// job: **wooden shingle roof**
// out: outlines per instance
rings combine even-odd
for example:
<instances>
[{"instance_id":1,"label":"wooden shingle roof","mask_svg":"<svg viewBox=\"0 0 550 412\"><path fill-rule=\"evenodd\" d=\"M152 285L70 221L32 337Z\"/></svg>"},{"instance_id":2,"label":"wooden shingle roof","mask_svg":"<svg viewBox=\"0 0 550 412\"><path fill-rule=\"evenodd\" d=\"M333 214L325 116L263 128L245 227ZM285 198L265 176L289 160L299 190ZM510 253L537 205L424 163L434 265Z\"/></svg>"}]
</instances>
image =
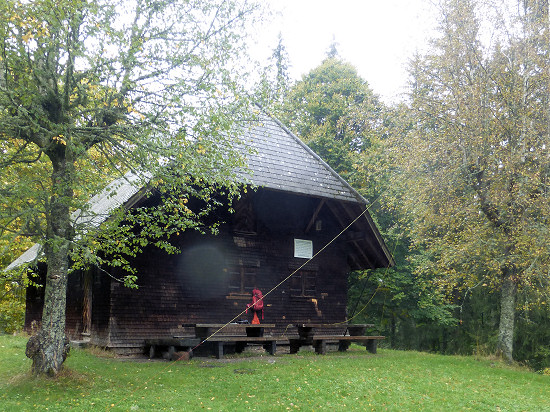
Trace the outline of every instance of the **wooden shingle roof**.
<instances>
[{"instance_id":1,"label":"wooden shingle roof","mask_svg":"<svg viewBox=\"0 0 550 412\"><path fill-rule=\"evenodd\" d=\"M339 222L342 230L359 217L343 237L354 246L355 252L351 257L350 268L355 269L363 269L393 266L394 261L368 211L368 201L364 198L303 142L278 121L264 114L260 114L259 121L254 123L244 134L244 142L254 150L247 157L250 172L247 176L253 184L264 188L319 198L319 211L323 207L327 207Z\"/></svg>"},{"instance_id":2,"label":"wooden shingle roof","mask_svg":"<svg viewBox=\"0 0 550 412\"><path fill-rule=\"evenodd\" d=\"M354 202L367 203L362 197L313 151L278 121L265 115L261 115L260 120L247 130L244 137L245 144L250 146L254 151L248 155L248 166L253 175L249 177L253 184L271 189L319 197Z\"/></svg>"}]
</instances>

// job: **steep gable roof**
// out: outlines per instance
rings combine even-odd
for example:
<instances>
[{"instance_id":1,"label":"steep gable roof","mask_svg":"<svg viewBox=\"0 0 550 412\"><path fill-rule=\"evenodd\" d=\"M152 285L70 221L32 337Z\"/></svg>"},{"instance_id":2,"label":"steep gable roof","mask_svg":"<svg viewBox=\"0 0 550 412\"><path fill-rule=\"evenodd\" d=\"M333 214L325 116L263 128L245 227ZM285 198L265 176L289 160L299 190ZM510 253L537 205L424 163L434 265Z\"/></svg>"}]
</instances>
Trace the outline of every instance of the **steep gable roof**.
<instances>
[{"instance_id":1,"label":"steep gable roof","mask_svg":"<svg viewBox=\"0 0 550 412\"><path fill-rule=\"evenodd\" d=\"M369 203L325 162L304 143L277 120L261 113L260 120L249 128L244 135L244 142L253 149L253 153L247 156L249 170L252 175L248 175L253 184L269 189L316 197L320 199L317 214L322 207L328 207L343 229L353 222L343 239L353 244L356 251L351 257L350 266L355 269L375 268L393 266L395 263L367 209Z\"/></svg>"},{"instance_id":2,"label":"steep gable roof","mask_svg":"<svg viewBox=\"0 0 550 412\"><path fill-rule=\"evenodd\" d=\"M244 142L254 150L248 157L248 167L252 173L251 180L255 185L277 190L345 201L367 203L360 195L327 164L305 144L278 121L266 115L260 115L260 120L245 132Z\"/></svg>"},{"instance_id":3,"label":"steep gable roof","mask_svg":"<svg viewBox=\"0 0 550 412\"><path fill-rule=\"evenodd\" d=\"M259 118L251 122L250 126L245 128L242 138L243 144L252 149L246 156L248 171L241 171L242 180L268 189L316 197L337 202L329 205L334 214L343 216L341 222L343 226L364 212L364 218L357 222L355 233L362 233L354 242L358 251L354 268L383 267L395 264L387 248L366 208L368 202L358 193L327 164L305 144L278 121L266 114L260 113ZM85 225L90 228L97 227L106 220L114 209L123 205L130 207L143 196L143 189L150 177L149 175L139 176L133 172L129 172L124 176L115 180L102 191L90 199L87 210L73 212L72 219L75 225ZM10 270L36 259L41 249L39 244L35 244L4 270Z\"/></svg>"}]
</instances>

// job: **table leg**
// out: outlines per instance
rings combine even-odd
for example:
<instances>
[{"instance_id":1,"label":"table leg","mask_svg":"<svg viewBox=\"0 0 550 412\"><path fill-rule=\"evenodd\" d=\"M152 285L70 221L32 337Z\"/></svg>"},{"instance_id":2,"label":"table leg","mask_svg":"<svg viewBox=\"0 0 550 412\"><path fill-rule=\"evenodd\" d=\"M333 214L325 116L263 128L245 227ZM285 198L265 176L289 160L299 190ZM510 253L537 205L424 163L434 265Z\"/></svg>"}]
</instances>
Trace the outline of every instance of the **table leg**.
<instances>
[{"instance_id":1,"label":"table leg","mask_svg":"<svg viewBox=\"0 0 550 412\"><path fill-rule=\"evenodd\" d=\"M274 340L275 341L271 341L264 345L264 349L269 352L270 355L275 355L276 351L276 341Z\"/></svg>"},{"instance_id":2,"label":"table leg","mask_svg":"<svg viewBox=\"0 0 550 412\"><path fill-rule=\"evenodd\" d=\"M290 347L290 354L294 354L298 353L299 350L301 345L300 340L291 339L290 341L289 339Z\"/></svg>"},{"instance_id":3,"label":"table leg","mask_svg":"<svg viewBox=\"0 0 550 412\"><path fill-rule=\"evenodd\" d=\"M214 348L214 354L216 358L217 359L222 359L224 354L224 343L222 342L213 342Z\"/></svg>"},{"instance_id":4,"label":"table leg","mask_svg":"<svg viewBox=\"0 0 550 412\"><path fill-rule=\"evenodd\" d=\"M377 352L377 342L379 342L375 339L370 339L372 340L367 340L366 345L366 350L373 354L376 354Z\"/></svg>"},{"instance_id":5,"label":"table leg","mask_svg":"<svg viewBox=\"0 0 550 412\"><path fill-rule=\"evenodd\" d=\"M325 340L317 340L315 346L315 352L322 355L326 354L327 350L327 344Z\"/></svg>"}]
</instances>

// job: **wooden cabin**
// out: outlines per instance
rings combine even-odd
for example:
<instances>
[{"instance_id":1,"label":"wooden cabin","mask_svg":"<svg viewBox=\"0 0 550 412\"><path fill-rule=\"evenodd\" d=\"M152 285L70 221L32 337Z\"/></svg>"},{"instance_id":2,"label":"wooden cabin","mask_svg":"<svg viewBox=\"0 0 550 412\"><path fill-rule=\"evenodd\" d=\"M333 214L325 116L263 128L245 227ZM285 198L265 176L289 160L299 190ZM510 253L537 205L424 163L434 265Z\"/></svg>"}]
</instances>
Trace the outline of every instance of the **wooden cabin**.
<instances>
[{"instance_id":1,"label":"wooden cabin","mask_svg":"<svg viewBox=\"0 0 550 412\"><path fill-rule=\"evenodd\" d=\"M388 267L394 262L368 212L364 213L368 202L303 143L276 120L266 116L246 131L245 142L256 150L247 156L252 181L258 188L247 192L234 206L235 214L221 209L215 218L223 220L218 235L202 235L193 231L183 232L176 242L182 253L171 255L151 247L132 262L138 270L138 289L128 289L96 267L70 276L67 303L67 332L73 340L87 335L91 343L128 354L143 351L145 340L181 334L182 325L196 323L223 323L242 318L250 319L251 314L240 314L251 300L251 292L254 287L261 289L266 296L263 323L275 324L280 332L293 323L330 323L346 321L347 291L347 273L352 270ZM138 205L145 200L138 190L121 181L115 186L118 194L113 199L100 195L90 200L97 208L106 210L114 204ZM28 331L40 320L43 301L43 290L30 287L28 291L25 327ZM31 260L32 251L29 256L19 258L12 266ZM333 239L359 217L340 237Z\"/></svg>"}]
</instances>

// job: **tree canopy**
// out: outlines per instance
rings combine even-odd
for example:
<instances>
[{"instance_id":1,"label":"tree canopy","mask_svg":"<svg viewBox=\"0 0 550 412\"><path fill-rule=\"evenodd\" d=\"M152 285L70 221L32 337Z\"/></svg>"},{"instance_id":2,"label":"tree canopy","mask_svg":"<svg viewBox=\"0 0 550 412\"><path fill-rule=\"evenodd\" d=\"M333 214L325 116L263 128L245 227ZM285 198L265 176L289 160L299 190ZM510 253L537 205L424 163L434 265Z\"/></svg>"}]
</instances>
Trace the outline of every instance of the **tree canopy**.
<instances>
[{"instance_id":1,"label":"tree canopy","mask_svg":"<svg viewBox=\"0 0 550 412\"><path fill-rule=\"evenodd\" d=\"M336 57L329 57L292 87L285 105L283 117L287 124L323 159L345 178L349 178L357 162L357 155L368 147L371 136L377 133L381 122L382 104L370 88L367 82L360 77L353 66Z\"/></svg>"},{"instance_id":2,"label":"tree canopy","mask_svg":"<svg viewBox=\"0 0 550 412\"><path fill-rule=\"evenodd\" d=\"M545 304L549 286L547 274L550 268L549 203L548 180L550 176L548 99L549 93L548 16L528 4L515 15L496 4L449 0L443 3L439 36L433 41L431 50L416 57L411 64L411 129L399 144L406 188L403 204L412 219L410 229L416 246L429 254L423 269L436 274L437 285L446 290L450 298L458 290L480 287L500 291L499 347L506 359L512 360L515 311L519 291L524 304ZM485 45L480 23L491 25L496 43ZM479 16L482 11L486 17L482 22Z\"/></svg>"},{"instance_id":3,"label":"tree canopy","mask_svg":"<svg viewBox=\"0 0 550 412\"><path fill-rule=\"evenodd\" d=\"M410 249L410 240L402 224L403 214L398 205L400 187L393 184L397 171L390 135L402 133L401 125L406 124L406 120L401 121L404 110L387 108L377 97L353 66L337 57L329 57L290 88L282 112L291 128L333 168L338 171L370 202L368 206L396 262L396 266L391 268L354 272L350 274L348 296L348 315L350 321L375 323L380 331L389 335L392 346L410 348L417 347L410 338L419 325L431 324L434 329L456 324L452 314L452 305L443 304L442 293L431 289L431 276L414 276L413 271L416 256Z\"/></svg>"},{"instance_id":4,"label":"tree canopy","mask_svg":"<svg viewBox=\"0 0 550 412\"><path fill-rule=\"evenodd\" d=\"M64 332L65 297L70 253L75 261L87 257L94 263L121 265L127 264L121 252L118 259L98 261L98 248L107 245L107 251L122 250L126 253L136 253L150 240L169 250L169 245L159 241L161 233L169 234L196 225L205 210L193 212L186 205L189 195L209 200L215 188L230 195L238 190L233 178L236 168L243 165L235 153L234 131L247 103L235 72L241 72L245 27L255 16L256 5L247 1L149 0L39 1L27 2L1 0L0 47L0 204L0 234L4 237L11 233L13 239L25 235L42 244L48 269L46 285L42 327L36 339L30 339L26 354L33 358L33 370L38 373L57 374L66 355ZM142 178L135 183L159 192L165 201L157 207L170 211L162 224L153 225L136 237L126 236L127 246L115 248L110 242L95 242L89 224L78 225L74 213L94 213L86 207L86 200L108 180L124 175L129 170ZM137 223L147 220L147 212L134 218Z\"/></svg>"}]
</instances>

